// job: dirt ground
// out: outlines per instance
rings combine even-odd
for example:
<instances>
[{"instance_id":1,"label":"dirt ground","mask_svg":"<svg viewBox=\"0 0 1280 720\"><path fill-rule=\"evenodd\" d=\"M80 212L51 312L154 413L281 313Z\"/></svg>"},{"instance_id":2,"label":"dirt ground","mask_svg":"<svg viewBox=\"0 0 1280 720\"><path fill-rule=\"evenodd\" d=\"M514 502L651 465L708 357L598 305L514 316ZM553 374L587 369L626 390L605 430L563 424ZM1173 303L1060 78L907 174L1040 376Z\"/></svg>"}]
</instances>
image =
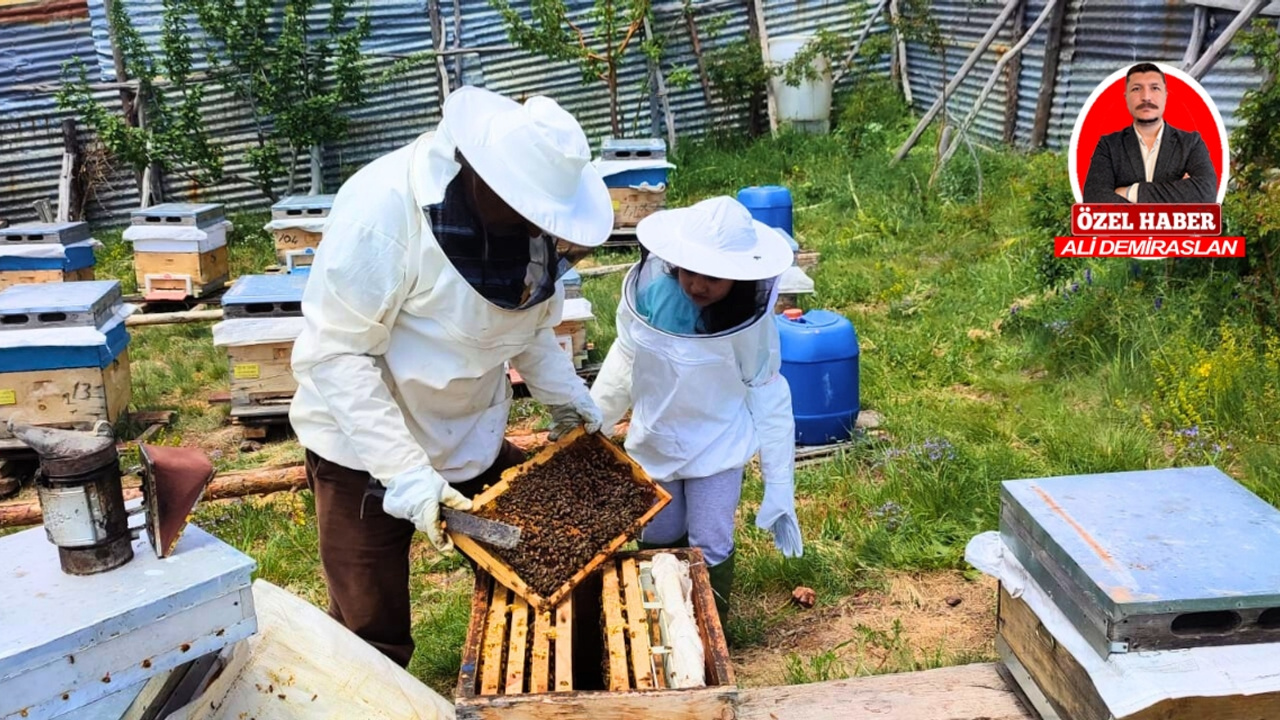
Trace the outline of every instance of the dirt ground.
<instances>
[{"instance_id":1,"label":"dirt ground","mask_svg":"<svg viewBox=\"0 0 1280 720\"><path fill-rule=\"evenodd\" d=\"M986 576L974 581L966 580L960 572L890 575L883 591L869 592L847 599L834 606L819 605L810 611L802 611L769 633L767 644L731 653L737 678L742 687L786 684L789 655L794 654L813 680L818 680L812 658L826 654L832 678L847 675L910 670L919 667L991 660L994 656L996 581Z\"/></svg>"}]
</instances>

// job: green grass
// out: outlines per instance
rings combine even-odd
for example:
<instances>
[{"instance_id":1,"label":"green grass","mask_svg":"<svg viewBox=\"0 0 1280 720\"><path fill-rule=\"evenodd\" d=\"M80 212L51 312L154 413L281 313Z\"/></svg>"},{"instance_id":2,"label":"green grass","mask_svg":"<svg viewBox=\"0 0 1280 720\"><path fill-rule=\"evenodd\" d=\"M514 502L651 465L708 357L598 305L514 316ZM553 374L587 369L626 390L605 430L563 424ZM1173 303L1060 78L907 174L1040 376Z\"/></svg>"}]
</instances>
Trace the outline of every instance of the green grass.
<instances>
[{"instance_id":1,"label":"green grass","mask_svg":"<svg viewBox=\"0 0 1280 720\"><path fill-rule=\"evenodd\" d=\"M760 478L749 472L739 516L739 567L730 632L738 648L763 643L799 612L786 601L795 585L814 587L822 604L835 605L901 571L964 570L963 546L974 534L997 527L999 482L1009 479L1213 463L1273 503L1280 503L1280 452L1274 430L1280 420L1280 346L1273 331L1257 327L1233 295L1233 279L1217 276L1188 279L1150 262L1136 273L1123 260L1073 267L1058 292L1047 291L1037 277L1042 238L1031 225L1032 201L1046 181L1040 169L1066 160L983 150L977 165L963 153L930 185L936 135L929 131L905 162L890 168L888 160L913 123L890 102L856 96L832 136L682 143L672 180L673 206L754 184L781 183L794 192L796 233L803 247L823 253L814 277L818 292L802 304L832 309L851 318L861 337L862 405L884 415L883 433L828 462L798 471L797 501L807 549L803 558L785 561L753 523L761 494ZM222 424L224 409L208 407L203 398L226 385L225 361L208 342L207 325L135 332L135 406L181 410L173 441L212 432ZM259 574L324 606L310 503L306 492L300 504L246 502L203 510L196 521L259 558ZM420 649L410 670L447 696L453 690L469 608L469 573L421 547L415 554L415 635ZM902 636L867 630L842 647L786 660L785 675L793 681L927 667L943 658L904 651ZM613 316L623 275L586 278L583 288L597 315L588 332L598 362L614 337ZM231 249L239 273L270 263L270 245L261 232L238 232ZM128 257L109 238L101 267L129 281ZM513 420L545 426L545 413L526 401L513 410ZM608 251L595 258L602 265L635 260L635 251ZM244 467L257 457L229 452L220 467ZM296 446L275 451L296 459ZM240 229L262 224L237 218Z\"/></svg>"}]
</instances>

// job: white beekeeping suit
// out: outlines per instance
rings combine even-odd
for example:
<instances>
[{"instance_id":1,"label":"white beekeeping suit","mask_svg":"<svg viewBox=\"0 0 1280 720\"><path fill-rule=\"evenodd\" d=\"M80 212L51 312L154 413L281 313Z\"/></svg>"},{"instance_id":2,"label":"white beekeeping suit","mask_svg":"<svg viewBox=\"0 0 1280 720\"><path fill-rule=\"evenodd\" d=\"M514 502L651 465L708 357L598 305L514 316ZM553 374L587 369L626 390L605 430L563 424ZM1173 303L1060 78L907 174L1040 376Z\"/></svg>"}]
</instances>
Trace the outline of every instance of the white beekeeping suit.
<instances>
[{"instance_id":1,"label":"white beekeeping suit","mask_svg":"<svg viewBox=\"0 0 1280 720\"><path fill-rule=\"evenodd\" d=\"M451 498L444 482L468 481L493 463L504 437L512 395L505 364L514 364L535 397L556 409L568 408L587 420L595 412L585 387L553 336L563 305L563 286L555 281L577 257L561 250L564 238L584 249L606 240L613 221L604 183L580 181L589 172L590 147L575 148L577 125L550 99L535 96L523 105L476 88L462 88L450 96L439 129L365 167L338 192L303 298L305 326L295 344L292 365L299 385L289 417L303 445L333 463L369 474L389 487L383 507L416 521L431 498L421 490L430 485ZM443 201L446 189L462 168L455 156L459 150L493 190L546 234L531 238L525 299L518 307L502 307L481 294L457 269L436 238L423 208ZM564 145L584 155L579 167L557 168L567 160L553 152ZM437 545L448 545L431 520L423 529ZM470 115L487 122L468 122Z\"/></svg>"},{"instance_id":2,"label":"white beekeeping suit","mask_svg":"<svg viewBox=\"0 0 1280 720\"><path fill-rule=\"evenodd\" d=\"M600 408L604 427L612 427L630 407L632 414L626 442L627 452L658 482L710 477L745 465L759 450L766 493L755 524L773 533L779 549L789 557L803 553L794 506L794 424L789 386L779 372L781 361L778 332L772 310L776 299L776 279L792 261L791 249L776 231L750 219L745 208L730 198L713 198L687 209L666 212L644 219L636 232L648 256L628 273L616 317L618 335L590 392ZM676 267L706 275L754 283L754 309L744 322L717 332L673 333L650 324L645 299L671 285Z\"/></svg>"}]
</instances>

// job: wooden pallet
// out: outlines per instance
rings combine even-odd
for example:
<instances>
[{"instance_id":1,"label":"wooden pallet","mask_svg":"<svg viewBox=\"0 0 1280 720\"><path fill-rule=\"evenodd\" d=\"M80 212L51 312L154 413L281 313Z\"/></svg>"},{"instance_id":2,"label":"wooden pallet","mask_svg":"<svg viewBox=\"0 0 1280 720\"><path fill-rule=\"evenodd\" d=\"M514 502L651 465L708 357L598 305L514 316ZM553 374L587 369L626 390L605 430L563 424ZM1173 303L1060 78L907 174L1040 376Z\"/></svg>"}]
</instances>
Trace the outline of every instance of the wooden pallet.
<instances>
[{"instance_id":1,"label":"wooden pallet","mask_svg":"<svg viewBox=\"0 0 1280 720\"><path fill-rule=\"evenodd\" d=\"M243 435L246 439L262 439L267 437L274 428L288 427L290 404L288 400L266 404L259 404L232 406L229 416L232 424L241 427Z\"/></svg>"},{"instance_id":2,"label":"wooden pallet","mask_svg":"<svg viewBox=\"0 0 1280 720\"><path fill-rule=\"evenodd\" d=\"M720 718L732 707L737 691L724 634L715 611L714 598L701 553L697 548L620 554L608 562L556 606L540 613L483 571L478 571L457 693L457 718L464 719L511 717L602 720L627 717ZM670 551L689 563L694 610L703 642L707 687L672 690L663 659L666 651L661 610L647 574L653 555Z\"/></svg>"}]
</instances>

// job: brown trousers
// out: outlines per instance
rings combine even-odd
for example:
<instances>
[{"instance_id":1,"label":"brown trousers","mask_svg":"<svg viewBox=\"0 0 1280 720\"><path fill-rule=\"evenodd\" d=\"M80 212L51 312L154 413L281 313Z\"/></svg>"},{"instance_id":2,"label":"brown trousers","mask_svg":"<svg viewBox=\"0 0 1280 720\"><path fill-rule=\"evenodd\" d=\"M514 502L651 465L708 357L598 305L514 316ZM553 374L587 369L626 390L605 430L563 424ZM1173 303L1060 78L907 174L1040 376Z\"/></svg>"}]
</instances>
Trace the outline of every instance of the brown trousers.
<instances>
[{"instance_id":1,"label":"brown trousers","mask_svg":"<svg viewBox=\"0 0 1280 720\"><path fill-rule=\"evenodd\" d=\"M409 580L409 551L415 528L413 523L385 514L378 496L366 496L370 475L325 460L311 451L306 452L306 474L308 485L314 493L321 561L328 587L330 615L367 642L403 667L408 666L415 647L411 630ZM505 440L495 464L475 479L452 486L464 495L472 497L499 480L502 471L525 460L525 453Z\"/></svg>"}]
</instances>

